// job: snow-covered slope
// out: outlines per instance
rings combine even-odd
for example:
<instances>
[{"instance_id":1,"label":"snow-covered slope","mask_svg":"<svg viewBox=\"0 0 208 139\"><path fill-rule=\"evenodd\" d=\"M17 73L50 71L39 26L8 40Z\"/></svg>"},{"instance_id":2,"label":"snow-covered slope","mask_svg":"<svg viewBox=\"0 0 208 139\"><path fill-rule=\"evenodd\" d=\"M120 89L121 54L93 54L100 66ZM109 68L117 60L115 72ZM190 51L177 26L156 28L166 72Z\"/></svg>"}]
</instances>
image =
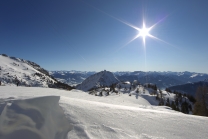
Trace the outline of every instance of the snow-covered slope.
<instances>
[{"instance_id":1,"label":"snow-covered slope","mask_svg":"<svg viewBox=\"0 0 208 139\"><path fill-rule=\"evenodd\" d=\"M3 85L11 85L9 86L18 85L16 84L23 86L31 86L48 87L48 85L52 84L56 81L50 77L48 72L35 63L30 61L25 60L18 58L13 57L9 57L5 55L0 55L0 80Z\"/></svg>"},{"instance_id":2,"label":"snow-covered slope","mask_svg":"<svg viewBox=\"0 0 208 139\"><path fill-rule=\"evenodd\" d=\"M99 72L93 75L92 75L85 80L80 84L77 87L77 89L86 91L95 87L108 86L109 86L115 83L119 82L117 78L114 75L114 74L108 71L104 70L104 71Z\"/></svg>"},{"instance_id":3,"label":"snow-covered slope","mask_svg":"<svg viewBox=\"0 0 208 139\"><path fill-rule=\"evenodd\" d=\"M173 111L163 106L152 106L140 96L137 98L128 96L128 94L116 95L111 95L107 97L96 97L87 93L77 90L67 91L48 88L40 88L32 87L28 88L24 87L17 87L1 86L0 89L1 107L3 107L3 113L8 109L12 111L9 111L18 117L12 119L9 123L5 122L12 118L12 115L8 115L0 116L0 121L4 122L4 125L0 124L0 138L5 139L15 139L19 136L9 136L18 133L30 136L29 135L45 134L44 139L62 139L64 137L57 138L57 136L61 136L66 130L61 130L66 128L65 124L68 123L71 128L68 128L68 132L67 139L93 139L104 139L108 138L115 139L185 139L183 138L192 139L196 139L200 138L204 139L208 137L208 118L199 116L188 115ZM40 106L45 103L38 97L47 96L61 96L59 103L63 110L68 122L63 122L64 117L58 117L54 120L54 115L50 112L58 112L57 109L56 103L52 104L56 106L52 110L53 106L47 106L49 109ZM13 109L15 108L12 103L16 104L14 100L18 100L21 99L21 103L18 103L21 109ZM27 114L26 110L33 111L33 114ZM59 109L59 114L55 114L61 116L61 111ZM39 128L38 124L45 124ZM35 139L43 139L43 137L39 137ZM48 100L45 102L54 102L49 100ZM29 100L23 101L30 98L32 102ZM4 107L6 102L8 106ZM54 97L46 97L50 99ZM38 111L40 113L36 113L34 111ZM18 121L21 117L22 121ZM43 121L47 121L47 123L43 123ZM34 130L30 130L33 126ZM20 133L18 129L22 129ZM31 104L28 106L24 104ZM54 129L49 131L48 129Z\"/></svg>"}]
</instances>

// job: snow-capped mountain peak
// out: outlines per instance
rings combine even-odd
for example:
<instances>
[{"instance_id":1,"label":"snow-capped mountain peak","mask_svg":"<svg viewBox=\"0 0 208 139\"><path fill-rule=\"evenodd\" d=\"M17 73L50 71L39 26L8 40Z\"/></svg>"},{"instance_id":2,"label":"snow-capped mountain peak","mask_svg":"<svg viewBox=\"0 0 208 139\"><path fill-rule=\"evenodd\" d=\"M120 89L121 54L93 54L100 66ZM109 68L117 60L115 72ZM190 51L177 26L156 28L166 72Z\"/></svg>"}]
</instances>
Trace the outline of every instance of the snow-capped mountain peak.
<instances>
[{"instance_id":1,"label":"snow-capped mountain peak","mask_svg":"<svg viewBox=\"0 0 208 139\"><path fill-rule=\"evenodd\" d=\"M108 86L109 86L115 83L119 82L119 81L114 75L114 74L108 71L104 70L104 71L99 72L93 75L92 75L85 80L80 84L77 86L77 90L78 89L86 91L95 87Z\"/></svg>"}]
</instances>

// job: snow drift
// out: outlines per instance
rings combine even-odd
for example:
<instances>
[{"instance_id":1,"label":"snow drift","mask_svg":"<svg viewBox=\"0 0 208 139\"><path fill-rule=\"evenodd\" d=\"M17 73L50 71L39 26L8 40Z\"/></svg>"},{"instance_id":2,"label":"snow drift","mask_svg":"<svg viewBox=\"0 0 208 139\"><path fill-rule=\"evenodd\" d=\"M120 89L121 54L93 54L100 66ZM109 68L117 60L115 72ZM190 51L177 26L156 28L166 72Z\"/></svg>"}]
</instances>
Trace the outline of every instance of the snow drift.
<instances>
[{"instance_id":1,"label":"snow drift","mask_svg":"<svg viewBox=\"0 0 208 139\"><path fill-rule=\"evenodd\" d=\"M67 135L67 134L72 128L71 124L68 121L65 117L63 111L59 105L59 101L60 97L58 96L46 96L48 97L43 97L24 100L17 100L13 101L11 105L6 105L3 110L0 117L0 138L3 139L65 139Z\"/></svg>"}]
</instances>

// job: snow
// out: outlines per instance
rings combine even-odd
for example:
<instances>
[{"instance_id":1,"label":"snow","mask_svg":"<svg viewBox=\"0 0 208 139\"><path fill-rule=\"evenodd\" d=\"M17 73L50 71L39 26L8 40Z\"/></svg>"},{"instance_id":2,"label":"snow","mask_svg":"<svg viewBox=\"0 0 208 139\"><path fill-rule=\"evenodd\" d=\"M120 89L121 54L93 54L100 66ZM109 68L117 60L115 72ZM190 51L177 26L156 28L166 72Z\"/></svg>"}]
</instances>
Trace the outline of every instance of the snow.
<instances>
[{"instance_id":1,"label":"snow","mask_svg":"<svg viewBox=\"0 0 208 139\"><path fill-rule=\"evenodd\" d=\"M14 100L18 100L32 99L36 98L39 102L39 97L48 96L60 96L59 104L64 111L65 116L72 127L68 132L67 138L77 139L81 138L86 139L96 138L103 139L107 138L118 139L165 139L163 138L171 139L188 138L190 139L207 138L208 134L207 130L208 126L208 118L199 116L187 115L171 110L164 106L152 106L148 100L144 98L145 95L149 97L149 91L145 89L145 94L137 96L139 98L134 97L135 92L131 90L132 96L130 96L126 93L117 95L113 94L105 97L90 95L88 93L78 90L67 91L63 90L48 88L24 87L0 86L1 107L6 101L12 104ZM51 127L49 123L51 122L46 115L46 109L42 109L41 105L33 103L32 107L36 107L44 117L45 119L50 121L45 127L46 128L58 129L62 122L58 123L57 127ZM2 125L0 123L0 135L5 135ZM0 121L6 119L6 114L3 118L1 114ZM53 133L51 130L51 136L57 131L53 129ZM47 137L43 139L54 139L51 137ZM23 126L27 127L28 125L23 122ZM55 121L61 119L59 118L55 119L51 118ZM7 126L9 130L10 125L8 124L4 126ZM29 100L27 100L28 104L32 104ZM47 100L45 104L51 101ZM143 90L142 86L140 89Z\"/></svg>"},{"instance_id":2,"label":"snow","mask_svg":"<svg viewBox=\"0 0 208 139\"><path fill-rule=\"evenodd\" d=\"M130 82L121 82L116 85L119 86L122 88L129 88L131 86Z\"/></svg>"},{"instance_id":3,"label":"snow","mask_svg":"<svg viewBox=\"0 0 208 139\"><path fill-rule=\"evenodd\" d=\"M64 112L61 108L58 103L60 98L59 96L49 96L45 97L35 98L24 100L14 100L10 106L6 106L1 114L0 119L0 138L7 139L13 139L15 138L22 139L65 139L69 131L72 130L72 126L66 118L64 114Z\"/></svg>"},{"instance_id":4,"label":"snow","mask_svg":"<svg viewBox=\"0 0 208 139\"><path fill-rule=\"evenodd\" d=\"M189 77L192 78L193 78L198 76L198 74L193 74L193 75Z\"/></svg>"},{"instance_id":5,"label":"snow","mask_svg":"<svg viewBox=\"0 0 208 139\"><path fill-rule=\"evenodd\" d=\"M0 55L0 80L2 83L2 84L10 86L15 86L17 81L21 82L20 83L20 85L29 86L35 86L48 87L49 82L56 82L48 76L36 70L41 67L36 67L37 69L35 69L35 66L33 67L27 63L29 62L27 61L18 59L20 58L11 57L7 57ZM37 73L41 75L41 77L34 74Z\"/></svg>"}]
</instances>

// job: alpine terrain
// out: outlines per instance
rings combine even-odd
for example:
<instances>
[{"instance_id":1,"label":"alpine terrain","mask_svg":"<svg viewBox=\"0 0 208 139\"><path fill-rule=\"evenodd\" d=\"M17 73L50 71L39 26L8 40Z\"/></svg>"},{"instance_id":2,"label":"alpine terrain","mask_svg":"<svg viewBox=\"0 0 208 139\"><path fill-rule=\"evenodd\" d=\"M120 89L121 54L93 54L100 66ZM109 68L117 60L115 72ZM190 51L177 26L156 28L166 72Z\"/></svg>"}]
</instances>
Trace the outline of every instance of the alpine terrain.
<instances>
[{"instance_id":1,"label":"alpine terrain","mask_svg":"<svg viewBox=\"0 0 208 139\"><path fill-rule=\"evenodd\" d=\"M195 103L191 96L183 94L179 92L172 93L170 89L162 90L155 84L151 83L142 83L138 80L127 80L133 75L125 76L130 73L113 73L105 70L94 74L85 72L84 74L91 74L80 84L74 89L67 85L58 81L51 76L56 73L54 71L50 76L48 72L37 64L30 61L8 56L4 54L0 56L0 78L1 82L0 87L0 139L7 139L25 138L34 139L80 139L78 138L89 139L93 138L102 139L106 138L121 139L160 139L164 138L170 139L191 138L195 139L200 138L205 138L208 136L207 129L208 118L204 117L192 115ZM116 77L128 77L121 81ZM66 72L62 71L63 77Z\"/></svg>"}]
</instances>

